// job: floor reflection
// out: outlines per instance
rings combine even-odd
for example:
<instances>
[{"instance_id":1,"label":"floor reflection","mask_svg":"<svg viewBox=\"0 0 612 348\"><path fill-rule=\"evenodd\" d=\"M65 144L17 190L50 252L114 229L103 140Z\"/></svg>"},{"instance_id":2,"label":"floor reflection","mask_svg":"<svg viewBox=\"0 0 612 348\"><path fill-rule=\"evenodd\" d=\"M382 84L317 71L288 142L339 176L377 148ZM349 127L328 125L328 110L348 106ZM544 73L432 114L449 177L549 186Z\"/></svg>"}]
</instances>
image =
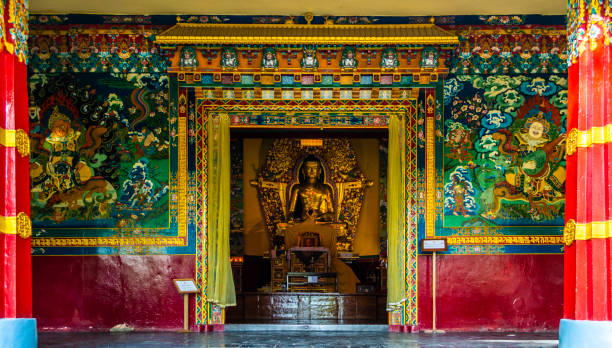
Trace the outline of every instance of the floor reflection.
<instances>
[{"instance_id":1,"label":"floor reflection","mask_svg":"<svg viewBox=\"0 0 612 348\"><path fill-rule=\"evenodd\" d=\"M245 331L241 332L190 333L157 332L153 333L142 332L122 333L53 333L47 332L39 333L39 347L203 347L236 348L251 347L255 348L284 347L328 347L332 348L349 347L353 348L364 347L372 348L377 347L554 347L558 346L557 333L449 333L436 335L421 333L416 334L400 333L356 331L349 332L331 331L263 331L253 332Z\"/></svg>"}]
</instances>

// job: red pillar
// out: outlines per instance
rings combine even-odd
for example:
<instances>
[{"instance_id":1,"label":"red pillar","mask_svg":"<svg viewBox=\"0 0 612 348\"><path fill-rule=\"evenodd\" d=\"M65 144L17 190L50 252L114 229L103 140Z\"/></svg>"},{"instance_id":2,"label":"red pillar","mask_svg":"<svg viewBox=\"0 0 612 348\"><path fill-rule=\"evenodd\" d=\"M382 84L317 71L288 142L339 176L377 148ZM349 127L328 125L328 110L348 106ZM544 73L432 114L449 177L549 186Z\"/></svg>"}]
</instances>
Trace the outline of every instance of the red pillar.
<instances>
[{"instance_id":1,"label":"red pillar","mask_svg":"<svg viewBox=\"0 0 612 348\"><path fill-rule=\"evenodd\" d=\"M611 215L612 171L612 121L611 68L612 60L610 18L611 13L610 0L569 0L568 18L569 66L568 75L568 105L566 150L567 164L565 228L564 235L566 243L564 261L564 319L561 323L560 334L560 346L612 346L612 270L611 253L612 219Z\"/></svg>"},{"instance_id":2,"label":"red pillar","mask_svg":"<svg viewBox=\"0 0 612 348\"><path fill-rule=\"evenodd\" d=\"M26 57L27 53L27 10L24 0L0 1L0 196L0 318L32 318L32 295L30 243L31 229L30 216L28 114ZM0 329L6 329L0 321Z\"/></svg>"}]
</instances>

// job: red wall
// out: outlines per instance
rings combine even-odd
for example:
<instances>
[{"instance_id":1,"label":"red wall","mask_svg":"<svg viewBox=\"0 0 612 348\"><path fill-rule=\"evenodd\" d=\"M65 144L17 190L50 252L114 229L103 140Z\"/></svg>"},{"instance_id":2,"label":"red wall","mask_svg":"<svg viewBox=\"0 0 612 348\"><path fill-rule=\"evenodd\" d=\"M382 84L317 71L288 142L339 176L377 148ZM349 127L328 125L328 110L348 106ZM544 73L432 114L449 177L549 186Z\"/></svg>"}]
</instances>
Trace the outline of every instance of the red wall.
<instances>
[{"instance_id":1,"label":"red wall","mask_svg":"<svg viewBox=\"0 0 612 348\"><path fill-rule=\"evenodd\" d=\"M503 330L534 331L546 331L557 330L562 315L563 303L563 255L455 255L443 256L437 255L437 329L462 331ZM430 329L432 325L432 299L431 295L432 263L432 256L418 256L418 302L419 306L418 317L420 329Z\"/></svg>"},{"instance_id":2,"label":"red wall","mask_svg":"<svg viewBox=\"0 0 612 348\"><path fill-rule=\"evenodd\" d=\"M36 256L32 258L33 278L33 315L37 320L39 330L106 330L118 324L125 323L137 329L178 329L183 327L183 299L177 292L172 281L175 278L191 278L195 276L195 256L167 255L144 256L122 255L120 256ZM192 295L190 309L193 324L193 297Z\"/></svg>"},{"instance_id":3,"label":"red wall","mask_svg":"<svg viewBox=\"0 0 612 348\"><path fill-rule=\"evenodd\" d=\"M155 256L39 256L33 257L33 313L41 330L105 330L118 324L125 323L138 329L158 329L165 330L182 328L182 298L176 293L172 278L190 278L194 276L195 256L169 255ZM563 289L563 255L510 255L454 256L438 256L437 275L437 328L462 331L499 330L518 330L525 331L556 330L562 315ZM431 256L419 256L419 329L431 328ZM190 323L193 323L193 295L190 307Z\"/></svg>"}]
</instances>

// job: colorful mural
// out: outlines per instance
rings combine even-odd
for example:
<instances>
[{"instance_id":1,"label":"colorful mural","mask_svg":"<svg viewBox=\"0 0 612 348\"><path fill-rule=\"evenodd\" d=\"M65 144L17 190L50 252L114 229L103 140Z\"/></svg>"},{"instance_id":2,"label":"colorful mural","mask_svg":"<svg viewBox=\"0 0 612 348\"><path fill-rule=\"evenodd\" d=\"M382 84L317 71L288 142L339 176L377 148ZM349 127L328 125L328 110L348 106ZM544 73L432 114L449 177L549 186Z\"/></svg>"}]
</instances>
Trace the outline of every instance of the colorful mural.
<instances>
[{"instance_id":1,"label":"colorful mural","mask_svg":"<svg viewBox=\"0 0 612 348\"><path fill-rule=\"evenodd\" d=\"M81 28L77 33L67 28L54 28L51 35L48 31L39 31L33 30L29 38L30 48L28 69L33 73L135 73L166 73L167 67L167 61L166 52L152 42L153 35L164 28L150 26L145 30L141 27L122 26L121 28L106 28L102 27L88 28Z\"/></svg>"},{"instance_id":2,"label":"colorful mural","mask_svg":"<svg viewBox=\"0 0 612 348\"><path fill-rule=\"evenodd\" d=\"M41 175L36 187L38 239L33 244L40 247L44 236L81 236L89 229L107 229L97 236L128 235L175 235L177 203L171 198L183 191L177 186L180 179L176 173L178 121L184 105L189 122L193 123L193 91L189 88L185 99L179 99L178 88L139 86L133 76L157 76L164 81L171 61L169 51L153 43L157 34L179 21L209 23L278 23L290 19L299 24L304 18L229 16L151 16L33 15L30 20L30 83L40 95L33 98L34 145L47 156L35 153L34 174ZM567 68L564 16L450 16L434 18L435 23L459 36L462 44L455 48L446 47L426 65L452 71L443 88L437 84L433 105L420 101L417 131L419 161L418 190L435 189L435 234L450 236L478 235L514 237L528 234L528 229L519 226L539 226L547 237L558 234L559 213L563 208L563 161L564 123L567 94L563 75ZM406 47L390 47L390 64L380 62L381 73L346 76L315 72L292 75L267 76L265 71L304 57L302 50L291 53L281 46L271 47L265 58L240 45L225 47L241 62L239 67L266 62L261 74L241 73L231 64L221 64L216 48L191 47L200 62L220 69L219 73L177 74L177 84L188 86L199 85L206 99L302 100L307 99L402 100L433 86L427 77L390 71L400 64L417 67L423 59ZM168 129L159 134L158 127L131 125L151 104L155 88L166 89ZM435 176L431 181L424 169L426 127L424 115L433 106L435 110ZM313 25L327 20L339 23L429 23L429 17L314 17ZM59 90L68 95L73 91L64 87L47 90L47 86L76 80L77 95L86 91L94 103L74 97L73 108L51 101L43 112L41 103ZM194 192L195 127L183 127L189 147L184 192ZM315 62L339 67L342 45L331 51L312 46L313 57L305 67L314 69ZM112 117L91 122L77 115L100 107L127 117L127 122ZM312 114L295 116L313 124L342 121L354 122L349 114L316 117ZM238 122L273 122L273 117L234 115ZM156 139L168 139L169 152L162 166L163 150L155 151ZM493 245L500 252L511 252L504 241L486 240L481 245ZM195 202L187 200L188 222L196 221ZM360 64L380 64L369 55L361 57L364 47L358 47ZM363 122L378 126L381 117L369 115ZM232 229L240 231L239 214L234 214ZM541 240L511 242L537 247ZM540 252L544 250L518 247L513 252ZM151 226L163 222L169 228L154 232ZM105 172L112 158L122 165ZM458 238L453 246L477 243ZM113 142L123 147L114 152L107 149ZM182 67L194 65L192 53ZM420 214L426 210L424 203L414 207ZM424 217L419 215L420 234ZM151 118L162 117L162 110ZM71 206L73 213L62 213Z\"/></svg>"},{"instance_id":3,"label":"colorful mural","mask_svg":"<svg viewBox=\"0 0 612 348\"><path fill-rule=\"evenodd\" d=\"M74 74L48 75L34 74L29 77L30 99L31 158L30 163L31 191L31 212L36 237L52 237L73 235L86 229L91 230L85 237L115 236L130 231L135 235L171 235L175 207L177 178L176 165L171 164L172 153L177 147L177 117L168 117L168 79L166 75L144 74Z\"/></svg>"},{"instance_id":4,"label":"colorful mural","mask_svg":"<svg viewBox=\"0 0 612 348\"><path fill-rule=\"evenodd\" d=\"M483 226L516 226L563 225L565 166L565 129L567 109L567 79L561 76L459 75L446 80L444 87L444 154L443 162L444 184L444 227Z\"/></svg>"}]
</instances>

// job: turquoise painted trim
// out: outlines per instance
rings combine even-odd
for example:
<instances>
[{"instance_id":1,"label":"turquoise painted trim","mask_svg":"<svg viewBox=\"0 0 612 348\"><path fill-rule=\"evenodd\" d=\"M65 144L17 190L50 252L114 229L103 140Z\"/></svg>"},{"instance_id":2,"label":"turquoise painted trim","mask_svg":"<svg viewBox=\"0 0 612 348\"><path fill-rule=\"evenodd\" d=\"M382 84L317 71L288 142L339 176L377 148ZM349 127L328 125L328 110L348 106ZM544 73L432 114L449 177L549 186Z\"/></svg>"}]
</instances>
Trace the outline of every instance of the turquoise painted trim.
<instances>
[{"instance_id":1,"label":"turquoise painted trim","mask_svg":"<svg viewBox=\"0 0 612 348\"><path fill-rule=\"evenodd\" d=\"M559 331L559 348L589 348L612 347L612 321L600 321L578 320L561 319Z\"/></svg>"},{"instance_id":2,"label":"turquoise painted trim","mask_svg":"<svg viewBox=\"0 0 612 348\"><path fill-rule=\"evenodd\" d=\"M30 318L24 319L18 318L20 319L0 319L0 348L37 348L37 340L36 319Z\"/></svg>"}]
</instances>

